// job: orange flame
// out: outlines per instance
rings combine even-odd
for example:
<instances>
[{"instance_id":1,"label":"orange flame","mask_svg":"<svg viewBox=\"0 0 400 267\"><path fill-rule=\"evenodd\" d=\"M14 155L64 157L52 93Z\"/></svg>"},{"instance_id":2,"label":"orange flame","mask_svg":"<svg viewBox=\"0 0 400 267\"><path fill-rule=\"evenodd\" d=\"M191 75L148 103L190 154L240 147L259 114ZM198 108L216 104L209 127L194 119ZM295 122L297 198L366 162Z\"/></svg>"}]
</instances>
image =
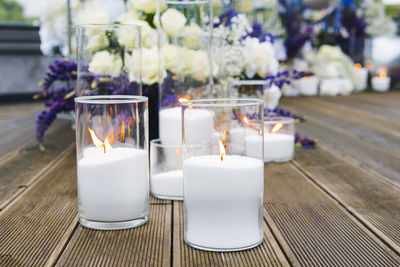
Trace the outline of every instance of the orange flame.
<instances>
[{"instance_id":1,"label":"orange flame","mask_svg":"<svg viewBox=\"0 0 400 267\"><path fill-rule=\"evenodd\" d=\"M189 96L183 96L185 97L180 97L178 100L179 103L182 103L191 99L191 97Z\"/></svg>"},{"instance_id":2,"label":"orange flame","mask_svg":"<svg viewBox=\"0 0 400 267\"><path fill-rule=\"evenodd\" d=\"M247 116L242 116L242 120L246 125L247 127L249 124L249 118L248 120Z\"/></svg>"},{"instance_id":3,"label":"orange flame","mask_svg":"<svg viewBox=\"0 0 400 267\"><path fill-rule=\"evenodd\" d=\"M270 131L271 133L275 133L279 131L280 129L284 127L284 124L281 122L277 122Z\"/></svg>"},{"instance_id":4,"label":"orange flame","mask_svg":"<svg viewBox=\"0 0 400 267\"><path fill-rule=\"evenodd\" d=\"M123 120L122 119L121 128L120 140L123 141L125 136L125 121Z\"/></svg>"},{"instance_id":5,"label":"orange flame","mask_svg":"<svg viewBox=\"0 0 400 267\"><path fill-rule=\"evenodd\" d=\"M104 152L105 153L110 150L112 149L112 148L108 140L108 135L105 139L104 143L98 138L94 131L90 128L88 128L89 132L90 132L91 138L93 142L96 147L103 150Z\"/></svg>"},{"instance_id":6,"label":"orange flame","mask_svg":"<svg viewBox=\"0 0 400 267\"><path fill-rule=\"evenodd\" d=\"M354 65L356 69L361 69L362 67L363 66L359 63L357 63Z\"/></svg>"},{"instance_id":7,"label":"orange flame","mask_svg":"<svg viewBox=\"0 0 400 267\"><path fill-rule=\"evenodd\" d=\"M378 74L378 77L382 79L387 77L387 73L386 72L382 72Z\"/></svg>"},{"instance_id":8,"label":"orange flame","mask_svg":"<svg viewBox=\"0 0 400 267\"><path fill-rule=\"evenodd\" d=\"M223 161L223 157L225 154L225 149L223 143L222 144L221 140L219 140L219 144L220 154L221 161Z\"/></svg>"}]
</instances>

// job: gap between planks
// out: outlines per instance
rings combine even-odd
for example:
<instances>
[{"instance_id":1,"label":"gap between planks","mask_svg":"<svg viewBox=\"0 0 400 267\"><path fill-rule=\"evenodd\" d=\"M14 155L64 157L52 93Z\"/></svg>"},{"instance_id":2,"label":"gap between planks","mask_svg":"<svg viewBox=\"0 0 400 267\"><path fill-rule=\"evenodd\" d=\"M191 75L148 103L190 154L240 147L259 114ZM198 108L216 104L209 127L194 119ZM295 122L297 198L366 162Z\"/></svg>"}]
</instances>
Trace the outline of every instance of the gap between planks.
<instances>
[{"instance_id":1,"label":"gap between planks","mask_svg":"<svg viewBox=\"0 0 400 267\"><path fill-rule=\"evenodd\" d=\"M63 161L65 159L74 151L75 145L74 143L69 146L63 151L53 160L48 164L38 173L31 178L29 182L26 183L27 187L18 189L13 195L0 206L0 216L4 213L11 207L13 203L17 202L23 195L31 190L34 186L35 185L45 177L46 177L46 174L57 168Z\"/></svg>"},{"instance_id":2,"label":"gap between planks","mask_svg":"<svg viewBox=\"0 0 400 267\"><path fill-rule=\"evenodd\" d=\"M368 234L372 233L374 237L378 238L382 242L391 249L400 257L400 247L396 244L382 232L365 219L359 212L352 208L343 201L337 194L333 192L326 186L316 180L307 170L303 169L297 161L294 160L290 162L293 167L303 176L308 180L317 188L328 196L336 205L347 213L352 220L359 224L361 224L370 231L364 231Z\"/></svg>"}]
</instances>

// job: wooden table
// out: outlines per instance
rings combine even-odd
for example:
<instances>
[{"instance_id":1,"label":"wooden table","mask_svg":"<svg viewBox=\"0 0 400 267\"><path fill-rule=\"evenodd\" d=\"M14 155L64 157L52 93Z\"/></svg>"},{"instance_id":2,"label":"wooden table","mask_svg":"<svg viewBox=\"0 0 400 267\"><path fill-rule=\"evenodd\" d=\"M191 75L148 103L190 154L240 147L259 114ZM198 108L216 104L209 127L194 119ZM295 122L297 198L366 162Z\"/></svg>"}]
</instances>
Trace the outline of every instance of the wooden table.
<instances>
[{"instance_id":1,"label":"wooden table","mask_svg":"<svg viewBox=\"0 0 400 267\"><path fill-rule=\"evenodd\" d=\"M37 104L23 105L0 105L0 266L40 266L47 265L70 266L187 266L290 266L400 266L400 92L392 92L385 94L365 93L342 97L321 97L284 99L280 106L308 117L308 121L297 125L297 130L310 137L318 139L317 149L297 149L295 159L288 163L265 165L264 212L264 242L258 247L247 251L231 253L210 253L190 248L183 242L183 202L151 199L150 220L146 225L134 229L118 231L96 231L83 228L77 222L76 171L73 131L67 121L58 120L48 133L46 140L47 152L40 152L34 138L34 118L41 107Z\"/></svg>"}]
</instances>

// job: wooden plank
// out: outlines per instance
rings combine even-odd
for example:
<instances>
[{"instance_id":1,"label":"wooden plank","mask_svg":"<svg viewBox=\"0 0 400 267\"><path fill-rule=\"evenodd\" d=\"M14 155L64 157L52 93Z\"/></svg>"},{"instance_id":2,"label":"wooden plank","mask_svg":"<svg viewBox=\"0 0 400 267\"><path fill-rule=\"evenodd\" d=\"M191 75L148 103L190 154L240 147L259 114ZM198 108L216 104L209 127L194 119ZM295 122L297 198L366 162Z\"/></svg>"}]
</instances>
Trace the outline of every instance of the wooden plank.
<instances>
[{"instance_id":1,"label":"wooden plank","mask_svg":"<svg viewBox=\"0 0 400 267\"><path fill-rule=\"evenodd\" d=\"M364 102L371 103L378 103L384 106L393 107L391 108L399 109L400 95L400 91L396 90L398 91L391 90L391 91L384 93L370 92L366 92L358 94L349 95L348 97L351 98L357 99Z\"/></svg>"},{"instance_id":2,"label":"wooden plank","mask_svg":"<svg viewBox=\"0 0 400 267\"><path fill-rule=\"evenodd\" d=\"M8 122L27 117L36 116L43 108L44 110L44 103L41 101L32 102L34 101L30 102L20 103L1 103L0 106L0 115L1 113L0 122L0 128L2 128L8 124Z\"/></svg>"},{"instance_id":3,"label":"wooden plank","mask_svg":"<svg viewBox=\"0 0 400 267\"><path fill-rule=\"evenodd\" d=\"M400 257L375 236L363 225L356 220L343 208L316 186L290 163L281 164L265 164L264 207L300 265L318 266L398 266L400 262Z\"/></svg>"},{"instance_id":4,"label":"wooden plank","mask_svg":"<svg viewBox=\"0 0 400 267\"><path fill-rule=\"evenodd\" d=\"M324 101L317 98L305 98L300 101L285 101L285 107L296 110L296 112L319 121L322 121L336 127L352 133L366 139L400 152L400 121L393 120L364 112L356 109Z\"/></svg>"},{"instance_id":5,"label":"wooden plank","mask_svg":"<svg viewBox=\"0 0 400 267\"><path fill-rule=\"evenodd\" d=\"M394 120L400 121L400 102L397 109L390 106L375 102L371 101L360 100L359 98L355 98L347 96L342 96L340 97L320 97L325 101L333 103L337 105L343 105L348 107L355 108L361 111L377 115L388 118Z\"/></svg>"},{"instance_id":6,"label":"wooden plank","mask_svg":"<svg viewBox=\"0 0 400 267\"><path fill-rule=\"evenodd\" d=\"M85 228L79 225L77 229L57 263L57 266L171 266L171 239L172 205L168 204L166 205L150 205L150 219L148 223L137 228L115 231L97 231Z\"/></svg>"},{"instance_id":7,"label":"wooden plank","mask_svg":"<svg viewBox=\"0 0 400 267\"><path fill-rule=\"evenodd\" d=\"M76 177L75 164L76 166L75 154L72 149L70 153L64 160L57 163L21 195L10 205L0 212L0 266L43 266L49 258L52 252L57 246L75 218L77 214Z\"/></svg>"},{"instance_id":8,"label":"wooden plank","mask_svg":"<svg viewBox=\"0 0 400 267\"><path fill-rule=\"evenodd\" d=\"M56 163L62 155L61 151L71 150L71 145L75 142L75 138L73 132L69 123L66 123L59 126L55 132L47 136L46 143L46 152L41 152L36 143L17 152L11 160L0 163L0 210L4 208L10 201L23 191L37 178Z\"/></svg>"},{"instance_id":9,"label":"wooden plank","mask_svg":"<svg viewBox=\"0 0 400 267\"><path fill-rule=\"evenodd\" d=\"M312 150L297 149L294 164L313 181L321 187L344 207L372 230L392 248L400 252L400 189L396 188L384 183L378 179L371 173L365 170L360 166L349 163L347 158L321 144Z\"/></svg>"},{"instance_id":10,"label":"wooden plank","mask_svg":"<svg viewBox=\"0 0 400 267\"><path fill-rule=\"evenodd\" d=\"M377 144L361 138L358 136L345 131L327 123L310 118L304 123L296 124L296 131L299 131L302 135L306 135L319 141L327 144L335 149L348 155L360 162L368 168L372 169L383 176L394 184L400 186L400 165L399 163L400 157L397 151L388 149Z\"/></svg>"},{"instance_id":11,"label":"wooden plank","mask_svg":"<svg viewBox=\"0 0 400 267\"><path fill-rule=\"evenodd\" d=\"M223 253L201 251L188 246L184 241L184 225L183 202L174 201L173 208L174 212L173 221L173 266L290 266L272 235L266 224L264 224L264 241L260 246L246 251Z\"/></svg>"}]
</instances>

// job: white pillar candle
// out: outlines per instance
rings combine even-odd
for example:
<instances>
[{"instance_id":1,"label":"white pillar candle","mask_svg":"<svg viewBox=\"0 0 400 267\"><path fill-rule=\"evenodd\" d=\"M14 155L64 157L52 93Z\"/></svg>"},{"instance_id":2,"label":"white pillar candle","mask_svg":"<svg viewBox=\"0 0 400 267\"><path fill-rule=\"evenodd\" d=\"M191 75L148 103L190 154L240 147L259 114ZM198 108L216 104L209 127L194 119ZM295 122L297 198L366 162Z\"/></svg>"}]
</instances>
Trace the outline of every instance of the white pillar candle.
<instances>
[{"instance_id":1,"label":"white pillar candle","mask_svg":"<svg viewBox=\"0 0 400 267\"><path fill-rule=\"evenodd\" d=\"M264 135L264 162L281 162L288 161L292 159L294 154L294 137L293 135L277 133L269 133L265 132ZM246 136L245 140L246 144L246 156L256 157L261 154L262 144L261 137L257 135L252 135L250 136Z\"/></svg>"},{"instance_id":2,"label":"white pillar candle","mask_svg":"<svg viewBox=\"0 0 400 267\"><path fill-rule=\"evenodd\" d=\"M158 197L166 196L179 199L183 199L183 177L182 170L174 170L176 171L171 171L158 173L151 176L151 190L152 194Z\"/></svg>"},{"instance_id":3,"label":"white pillar candle","mask_svg":"<svg viewBox=\"0 0 400 267\"><path fill-rule=\"evenodd\" d=\"M371 81L373 90L375 91L382 92L388 91L390 87L391 78L389 77L373 77Z\"/></svg>"},{"instance_id":4,"label":"white pillar candle","mask_svg":"<svg viewBox=\"0 0 400 267\"><path fill-rule=\"evenodd\" d=\"M253 129L246 127L237 127L239 128L234 128L228 131L228 150L229 150L231 154L240 154L245 152L245 136L257 134L257 132Z\"/></svg>"},{"instance_id":5,"label":"white pillar candle","mask_svg":"<svg viewBox=\"0 0 400 267\"><path fill-rule=\"evenodd\" d=\"M185 241L193 245L208 249L238 249L254 246L262 242L262 230L263 174L264 166L262 161L252 158L233 155L227 155L222 158L218 155L192 157L183 161L184 187L184 198L186 222Z\"/></svg>"},{"instance_id":6,"label":"white pillar candle","mask_svg":"<svg viewBox=\"0 0 400 267\"><path fill-rule=\"evenodd\" d=\"M188 129L191 131L186 133L187 139L191 139L210 140L214 131L213 130L213 122L212 115L209 111L197 109L187 110L188 114L185 122L191 125ZM164 141L173 139L178 140L182 140L182 116L180 107L175 107L161 110L159 114L160 128L160 139Z\"/></svg>"},{"instance_id":7,"label":"white pillar candle","mask_svg":"<svg viewBox=\"0 0 400 267\"><path fill-rule=\"evenodd\" d=\"M325 79L321 80L320 87L320 95L325 95L334 96L340 94L342 91L342 87L343 79L335 78L337 79Z\"/></svg>"},{"instance_id":8,"label":"white pillar candle","mask_svg":"<svg viewBox=\"0 0 400 267\"><path fill-rule=\"evenodd\" d=\"M148 187L149 182L147 169L148 163L148 151L130 148L115 147L105 153L97 148L92 147L84 150L82 159L77 162L78 178L78 197L80 214L83 219L102 222L127 221L137 219L148 215Z\"/></svg>"},{"instance_id":9,"label":"white pillar candle","mask_svg":"<svg viewBox=\"0 0 400 267\"><path fill-rule=\"evenodd\" d=\"M298 80L294 80L293 83L295 87L297 87L298 90L301 95L311 96L316 95L317 95L318 92L318 88L319 80L316 76L312 76L308 77L308 76Z\"/></svg>"},{"instance_id":10,"label":"white pillar candle","mask_svg":"<svg viewBox=\"0 0 400 267\"><path fill-rule=\"evenodd\" d=\"M355 73L355 78L354 76L355 84L355 90L358 91L363 91L367 88L368 76L368 69L366 68L356 68Z\"/></svg>"}]
</instances>

